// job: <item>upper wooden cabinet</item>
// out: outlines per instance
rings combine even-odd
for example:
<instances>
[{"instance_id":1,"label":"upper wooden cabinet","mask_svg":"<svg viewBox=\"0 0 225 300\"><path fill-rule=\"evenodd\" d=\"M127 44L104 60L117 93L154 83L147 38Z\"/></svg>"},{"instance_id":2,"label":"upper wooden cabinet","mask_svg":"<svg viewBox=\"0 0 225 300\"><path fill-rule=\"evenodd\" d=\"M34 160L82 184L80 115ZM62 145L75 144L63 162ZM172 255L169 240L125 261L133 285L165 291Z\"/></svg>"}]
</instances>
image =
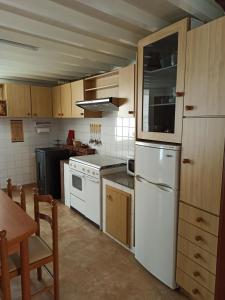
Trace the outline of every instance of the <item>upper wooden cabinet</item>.
<instances>
[{"instance_id":1,"label":"upper wooden cabinet","mask_svg":"<svg viewBox=\"0 0 225 300\"><path fill-rule=\"evenodd\" d=\"M199 208L219 216L220 210L221 189L223 166L225 134L225 119L221 118L185 118L183 128L182 153L181 180L181 192L180 196L182 201Z\"/></svg>"},{"instance_id":2,"label":"upper wooden cabinet","mask_svg":"<svg viewBox=\"0 0 225 300\"><path fill-rule=\"evenodd\" d=\"M132 64L120 69L119 72L119 98L123 98L120 100L120 104L118 116L125 117L134 116L135 110L135 64Z\"/></svg>"},{"instance_id":3,"label":"upper wooden cabinet","mask_svg":"<svg viewBox=\"0 0 225 300\"><path fill-rule=\"evenodd\" d=\"M183 107L184 86L185 64L186 42L188 23L188 19L184 19L144 38L138 44L138 105L137 128L137 138L139 139L163 141L181 143Z\"/></svg>"},{"instance_id":4,"label":"upper wooden cabinet","mask_svg":"<svg viewBox=\"0 0 225 300\"><path fill-rule=\"evenodd\" d=\"M225 57L225 16L193 30L188 33L187 40L186 74L185 86L184 111L184 116L196 116L225 115L225 95L224 91L225 73L224 61Z\"/></svg>"},{"instance_id":5,"label":"upper wooden cabinet","mask_svg":"<svg viewBox=\"0 0 225 300\"><path fill-rule=\"evenodd\" d=\"M52 117L52 89L48 87L32 86L31 87L31 91L32 111L32 116L37 117Z\"/></svg>"},{"instance_id":6,"label":"upper wooden cabinet","mask_svg":"<svg viewBox=\"0 0 225 300\"><path fill-rule=\"evenodd\" d=\"M106 186L106 232L107 232L114 237L124 244L130 247L131 231L131 195L125 192L119 190L110 186Z\"/></svg>"},{"instance_id":7,"label":"upper wooden cabinet","mask_svg":"<svg viewBox=\"0 0 225 300\"><path fill-rule=\"evenodd\" d=\"M4 86L4 90L5 98L7 101L7 112L8 110L7 116L12 117L31 117L31 102L30 91L30 87L29 85L17 84L9 83L11 84L5 84Z\"/></svg>"},{"instance_id":8,"label":"upper wooden cabinet","mask_svg":"<svg viewBox=\"0 0 225 300\"><path fill-rule=\"evenodd\" d=\"M72 110L71 112L72 106L72 98L71 89L71 85L70 83L66 83L68 84L61 85L61 103L62 115L60 115L64 118L70 118L71 116Z\"/></svg>"},{"instance_id":9,"label":"upper wooden cabinet","mask_svg":"<svg viewBox=\"0 0 225 300\"><path fill-rule=\"evenodd\" d=\"M77 106L76 103L77 101L81 101L85 99L84 88L84 80L80 80L71 83L72 99L72 117L77 118L95 118L100 117L102 116L101 112L100 112L85 110Z\"/></svg>"},{"instance_id":10,"label":"upper wooden cabinet","mask_svg":"<svg viewBox=\"0 0 225 300\"><path fill-rule=\"evenodd\" d=\"M61 102L61 90L60 86L56 86L52 88L52 95L53 111L53 117L56 118L60 118L62 113Z\"/></svg>"}]
</instances>

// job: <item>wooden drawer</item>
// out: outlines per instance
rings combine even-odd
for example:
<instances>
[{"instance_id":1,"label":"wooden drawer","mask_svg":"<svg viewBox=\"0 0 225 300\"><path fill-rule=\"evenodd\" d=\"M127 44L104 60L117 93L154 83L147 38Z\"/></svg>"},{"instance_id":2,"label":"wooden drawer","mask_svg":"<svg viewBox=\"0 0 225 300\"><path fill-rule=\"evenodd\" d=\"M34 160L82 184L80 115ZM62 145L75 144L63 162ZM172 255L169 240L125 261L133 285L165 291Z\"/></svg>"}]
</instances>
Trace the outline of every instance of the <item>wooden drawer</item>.
<instances>
[{"instance_id":1,"label":"wooden drawer","mask_svg":"<svg viewBox=\"0 0 225 300\"><path fill-rule=\"evenodd\" d=\"M207 290L195 281L185 273L181 270L178 268L177 267L176 277L177 283L192 296L192 299L199 300L214 300L214 295Z\"/></svg>"},{"instance_id":2,"label":"wooden drawer","mask_svg":"<svg viewBox=\"0 0 225 300\"><path fill-rule=\"evenodd\" d=\"M219 220L219 218L215 216L205 212L199 209L192 207L181 202L180 201L179 208L179 218L180 218L204 230L217 236L218 236Z\"/></svg>"},{"instance_id":3,"label":"wooden drawer","mask_svg":"<svg viewBox=\"0 0 225 300\"><path fill-rule=\"evenodd\" d=\"M215 275L214 275L203 268L197 264L192 261L188 258L182 254L178 252L177 257L177 267L183 271L191 277L192 277L192 279L196 281L203 286L209 290L210 290L210 292L214 293L215 289Z\"/></svg>"},{"instance_id":4,"label":"wooden drawer","mask_svg":"<svg viewBox=\"0 0 225 300\"><path fill-rule=\"evenodd\" d=\"M177 248L179 252L180 252L189 258L203 267L209 271L214 274L216 274L216 257L208 252L193 244L180 236L178 236L178 241Z\"/></svg>"},{"instance_id":5,"label":"wooden drawer","mask_svg":"<svg viewBox=\"0 0 225 300\"><path fill-rule=\"evenodd\" d=\"M193 243L203 249L204 249L214 255L217 256L217 250L218 238L213 235L202 230L180 219L179 218L179 222L178 231L179 235Z\"/></svg>"}]
</instances>

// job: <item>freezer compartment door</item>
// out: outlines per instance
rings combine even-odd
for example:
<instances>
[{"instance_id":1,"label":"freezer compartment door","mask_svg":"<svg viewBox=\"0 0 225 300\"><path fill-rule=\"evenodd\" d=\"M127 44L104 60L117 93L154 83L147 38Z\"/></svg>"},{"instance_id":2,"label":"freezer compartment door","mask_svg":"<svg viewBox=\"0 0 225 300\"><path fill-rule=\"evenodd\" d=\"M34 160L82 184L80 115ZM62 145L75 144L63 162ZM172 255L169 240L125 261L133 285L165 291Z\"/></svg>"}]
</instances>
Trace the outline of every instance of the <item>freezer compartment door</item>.
<instances>
[{"instance_id":1,"label":"freezer compartment door","mask_svg":"<svg viewBox=\"0 0 225 300\"><path fill-rule=\"evenodd\" d=\"M144 267L156 277L172 289L176 288L175 277L176 255L177 220L178 196L176 191L148 183L139 178L139 180L136 179L135 202L135 257Z\"/></svg>"},{"instance_id":2,"label":"freezer compartment door","mask_svg":"<svg viewBox=\"0 0 225 300\"><path fill-rule=\"evenodd\" d=\"M179 169L180 155L180 151L164 149L157 148L155 147L136 145L135 152L135 174L138 174L152 182L164 184L169 186L176 190L179 188Z\"/></svg>"}]
</instances>

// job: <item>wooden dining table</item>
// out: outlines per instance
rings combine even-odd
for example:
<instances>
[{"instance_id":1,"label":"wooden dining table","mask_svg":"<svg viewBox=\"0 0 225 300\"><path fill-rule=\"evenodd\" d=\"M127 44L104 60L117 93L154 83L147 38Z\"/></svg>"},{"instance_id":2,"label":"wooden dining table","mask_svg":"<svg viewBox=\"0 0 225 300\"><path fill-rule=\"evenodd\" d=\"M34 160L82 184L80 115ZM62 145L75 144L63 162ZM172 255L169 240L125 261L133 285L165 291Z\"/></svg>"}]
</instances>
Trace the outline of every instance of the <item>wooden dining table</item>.
<instances>
[{"instance_id":1,"label":"wooden dining table","mask_svg":"<svg viewBox=\"0 0 225 300\"><path fill-rule=\"evenodd\" d=\"M0 230L6 230L7 234L7 242L9 255L10 254L20 251L21 269L21 281L22 295L22 299L25 300L31 299L30 286L29 258L28 239L31 235L35 233L37 229L37 225L35 221L23 210L4 192L0 189Z\"/></svg>"}]
</instances>

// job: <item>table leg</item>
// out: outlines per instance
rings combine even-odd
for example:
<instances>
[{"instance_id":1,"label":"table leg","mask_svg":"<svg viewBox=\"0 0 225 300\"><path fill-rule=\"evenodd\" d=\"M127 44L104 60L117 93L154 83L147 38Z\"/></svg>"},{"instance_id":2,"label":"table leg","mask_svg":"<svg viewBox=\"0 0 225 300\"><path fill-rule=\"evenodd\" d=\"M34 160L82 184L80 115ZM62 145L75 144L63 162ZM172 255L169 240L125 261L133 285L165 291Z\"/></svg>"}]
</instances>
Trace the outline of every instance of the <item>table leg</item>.
<instances>
[{"instance_id":1,"label":"table leg","mask_svg":"<svg viewBox=\"0 0 225 300\"><path fill-rule=\"evenodd\" d=\"M22 295L22 299L25 300L29 300L31 299L30 288L30 280L29 261L29 257L28 240L26 239L27 240L23 240L20 245L21 266L21 279Z\"/></svg>"}]
</instances>

